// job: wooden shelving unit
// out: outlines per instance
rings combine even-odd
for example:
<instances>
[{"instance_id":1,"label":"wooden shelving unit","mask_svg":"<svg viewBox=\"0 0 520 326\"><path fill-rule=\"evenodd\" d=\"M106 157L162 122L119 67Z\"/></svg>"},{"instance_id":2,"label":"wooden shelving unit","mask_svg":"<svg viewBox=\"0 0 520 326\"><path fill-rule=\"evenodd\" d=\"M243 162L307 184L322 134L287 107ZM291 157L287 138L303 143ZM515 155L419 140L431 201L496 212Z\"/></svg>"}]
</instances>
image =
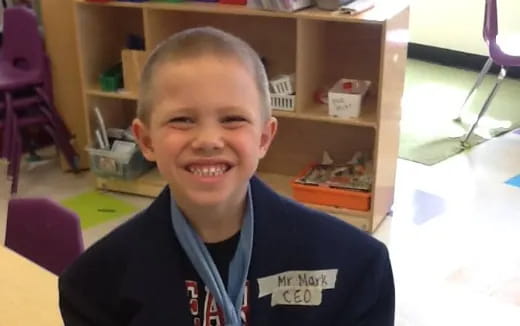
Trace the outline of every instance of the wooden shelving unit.
<instances>
[{"instance_id":1,"label":"wooden shelving unit","mask_svg":"<svg viewBox=\"0 0 520 326\"><path fill-rule=\"evenodd\" d=\"M137 94L128 91L110 92L102 91L101 89L97 88L86 89L86 94L93 96L103 97L108 98L125 99L132 100L137 100L138 96Z\"/></svg>"},{"instance_id":2,"label":"wooden shelving unit","mask_svg":"<svg viewBox=\"0 0 520 326\"><path fill-rule=\"evenodd\" d=\"M140 35L145 39L146 52L170 35L185 28L210 25L232 33L246 40L266 61L270 77L281 73L296 73L296 107L294 112L273 111L279 122L279 132L268 154L261 162L258 175L281 194L291 196L290 182L299 171L310 163L319 161L325 149L338 161L348 160L357 151L364 151L372 155L374 174L371 208L368 212L313 205L309 206L328 212L367 231L374 231L392 207L399 135L400 103L403 90L408 28L408 6L395 1L384 3L359 16L352 17L323 11L313 8L292 13L262 11L239 6L192 2L178 3L153 3L111 2L103 4L75 0L75 16L80 69L82 80L87 130L92 131L90 107L99 106L109 127L128 127L135 114L137 92L102 92L97 85L97 78L101 72L120 60L126 36L130 33ZM333 83L342 77L371 80L372 84L371 92L364 102L361 117L354 119L339 119L327 116L327 106L314 103L313 95L316 89ZM130 181L96 178L97 188L156 197L165 184L156 170Z\"/></svg>"}]
</instances>

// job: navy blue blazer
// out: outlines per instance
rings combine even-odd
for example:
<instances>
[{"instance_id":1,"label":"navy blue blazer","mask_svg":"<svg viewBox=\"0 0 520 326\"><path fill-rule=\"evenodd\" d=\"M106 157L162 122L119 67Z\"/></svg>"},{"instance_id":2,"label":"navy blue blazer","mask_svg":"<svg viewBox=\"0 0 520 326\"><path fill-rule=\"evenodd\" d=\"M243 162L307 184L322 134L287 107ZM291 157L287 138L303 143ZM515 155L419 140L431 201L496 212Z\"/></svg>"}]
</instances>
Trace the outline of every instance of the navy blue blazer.
<instances>
[{"instance_id":1,"label":"navy blue blazer","mask_svg":"<svg viewBox=\"0 0 520 326\"><path fill-rule=\"evenodd\" d=\"M249 325L255 326L298 325L387 326L394 325L394 286L391 266L385 245L363 232L334 217L305 207L272 191L257 178L252 177L251 186L254 209L254 239L252 257L249 273ZM60 309L66 326L94 325L99 326L125 325L138 326L192 326L185 284L179 267L182 251L173 231L170 216L170 192L167 187L149 207L93 245L59 277ZM335 280L330 279L323 282L328 288L311 292L322 296L313 300L314 304L306 305L295 305L289 303L310 299L311 291L299 292L310 288L301 283L290 283L286 272L332 270L336 271ZM275 275L281 276L278 286L293 285L292 298L288 291L283 296L288 302L272 305L272 293L260 295L261 286L258 280ZM295 300L294 288L299 295Z\"/></svg>"}]
</instances>

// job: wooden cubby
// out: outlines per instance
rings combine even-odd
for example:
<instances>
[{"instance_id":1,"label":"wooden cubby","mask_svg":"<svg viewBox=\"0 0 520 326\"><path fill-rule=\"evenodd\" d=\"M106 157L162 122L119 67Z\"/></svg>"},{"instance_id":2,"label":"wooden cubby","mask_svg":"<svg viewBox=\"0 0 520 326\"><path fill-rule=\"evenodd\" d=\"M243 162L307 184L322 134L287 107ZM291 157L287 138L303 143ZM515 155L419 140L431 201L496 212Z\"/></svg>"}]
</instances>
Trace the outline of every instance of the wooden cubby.
<instances>
[{"instance_id":1,"label":"wooden cubby","mask_svg":"<svg viewBox=\"0 0 520 326\"><path fill-rule=\"evenodd\" d=\"M309 206L326 211L366 231L373 232L392 208L399 135L400 103L403 90L407 43L406 36L408 28L408 6L398 2L384 3L359 16L347 16L311 8L294 13L275 12L256 10L241 6L191 2L177 3L154 3L110 2L102 4L80 0L75 0L75 15L79 60L84 103L88 113L97 104L107 118L109 127L126 127L135 113L137 94L133 92L102 92L98 85L99 74L119 61L128 33L144 36L147 53L173 33L195 26L213 26L239 36L250 44L265 61L269 76L296 73L296 106L294 112L272 111L279 121L279 132L268 154L260 163L258 175L280 193L291 197L290 181L308 164L320 161L325 149L337 161L346 161L357 151L369 152L374 175L371 208L368 212L314 205ZM330 86L340 78L366 79L373 83L364 103L359 118L341 119L328 116L327 106L315 103L314 94L318 88ZM109 190L155 197L166 184L155 169L136 180L130 181L96 178L97 187ZM85 118L92 141L92 114L87 113Z\"/></svg>"}]
</instances>

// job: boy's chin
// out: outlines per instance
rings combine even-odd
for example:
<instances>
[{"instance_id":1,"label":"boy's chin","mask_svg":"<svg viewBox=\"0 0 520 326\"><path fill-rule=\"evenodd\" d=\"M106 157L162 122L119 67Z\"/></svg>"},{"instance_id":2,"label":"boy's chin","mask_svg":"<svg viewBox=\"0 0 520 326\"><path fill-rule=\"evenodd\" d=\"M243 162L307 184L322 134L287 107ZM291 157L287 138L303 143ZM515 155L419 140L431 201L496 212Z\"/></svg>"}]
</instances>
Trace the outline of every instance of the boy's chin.
<instances>
[{"instance_id":1,"label":"boy's chin","mask_svg":"<svg viewBox=\"0 0 520 326\"><path fill-rule=\"evenodd\" d=\"M237 202L237 194L232 192L221 189L216 189L212 191L199 191L193 190L185 192L183 196L186 203L191 206L202 208L217 208L223 205L229 205ZM245 199L245 193L244 196Z\"/></svg>"}]
</instances>

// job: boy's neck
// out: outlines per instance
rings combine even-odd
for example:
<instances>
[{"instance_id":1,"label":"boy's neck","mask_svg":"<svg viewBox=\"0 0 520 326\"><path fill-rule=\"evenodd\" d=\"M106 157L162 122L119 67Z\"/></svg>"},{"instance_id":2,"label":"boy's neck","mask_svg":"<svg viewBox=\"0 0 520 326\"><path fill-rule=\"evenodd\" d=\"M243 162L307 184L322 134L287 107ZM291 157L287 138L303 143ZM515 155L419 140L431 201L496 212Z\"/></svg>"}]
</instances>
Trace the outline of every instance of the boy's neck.
<instances>
[{"instance_id":1,"label":"boy's neck","mask_svg":"<svg viewBox=\"0 0 520 326\"><path fill-rule=\"evenodd\" d=\"M245 206L246 200L243 200L235 204L227 205L220 205L216 207L191 207L178 202L176 202L190 224L205 243L215 243L227 240L240 231L245 211Z\"/></svg>"}]
</instances>

